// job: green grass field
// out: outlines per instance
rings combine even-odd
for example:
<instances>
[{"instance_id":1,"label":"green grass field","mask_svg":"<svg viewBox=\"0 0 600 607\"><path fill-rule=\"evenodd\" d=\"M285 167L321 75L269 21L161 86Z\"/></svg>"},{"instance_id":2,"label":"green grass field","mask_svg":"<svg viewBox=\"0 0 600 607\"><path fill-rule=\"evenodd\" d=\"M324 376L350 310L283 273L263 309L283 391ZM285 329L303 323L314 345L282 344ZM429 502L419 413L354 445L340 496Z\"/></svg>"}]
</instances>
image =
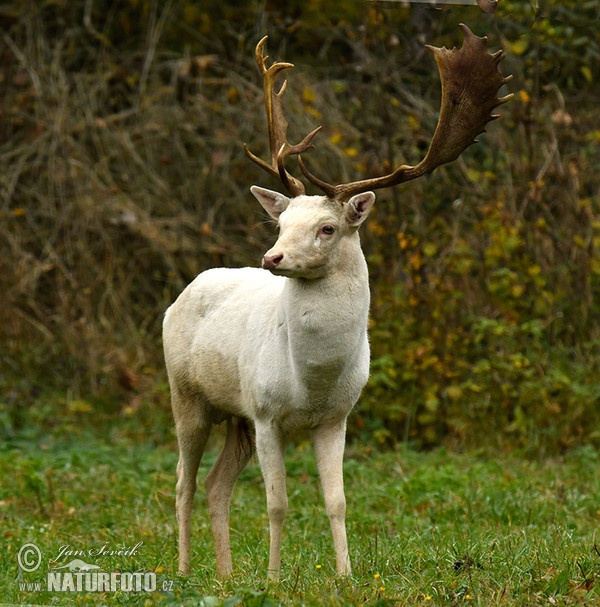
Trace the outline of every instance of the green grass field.
<instances>
[{"instance_id":1,"label":"green grass field","mask_svg":"<svg viewBox=\"0 0 600 607\"><path fill-rule=\"evenodd\" d=\"M268 525L262 481L257 463L253 460L236 487L231 515L235 576L220 583L213 578L214 558L202 482L217 452L208 452L202 465L194 519L192 576L185 579L177 576L174 501L176 451L171 435L152 443L140 436L98 428L95 432L11 440L0 449L0 515L3 549L0 553L0 599L9 604L106 605L474 605L600 605L600 538L596 538L600 513L600 455L589 447L556 459L526 460L518 456L462 455L440 450L427 453L407 451L380 453L354 443L348 446L345 466L349 537L354 571L351 579L336 576L328 520L324 512L310 444L302 443L288 451L288 492L291 503L285 529L282 576L279 584L266 584ZM83 592L69 586L48 588L48 574L76 557L107 572L155 572L156 591ZM20 550L26 543L36 544L41 555L40 567L30 573L19 566L19 557L28 570L36 566L35 554Z\"/></svg>"}]
</instances>

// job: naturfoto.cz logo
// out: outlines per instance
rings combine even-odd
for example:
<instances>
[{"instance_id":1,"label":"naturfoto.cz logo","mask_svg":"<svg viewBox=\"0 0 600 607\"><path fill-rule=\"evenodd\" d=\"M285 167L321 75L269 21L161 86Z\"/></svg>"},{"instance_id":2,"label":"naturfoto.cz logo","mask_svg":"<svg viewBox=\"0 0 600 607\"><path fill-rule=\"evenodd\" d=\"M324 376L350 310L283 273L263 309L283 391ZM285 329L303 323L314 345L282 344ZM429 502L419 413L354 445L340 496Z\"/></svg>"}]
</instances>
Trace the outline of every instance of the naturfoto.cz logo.
<instances>
[{"instance_id":1,"label":"naturfoto.cz logo","mask_svg":"<svg viewBox=\"0 0 600 607\"><path fill-rule=\"evenodd\" d=\"M135 592L154 592L157 588L157 576L155 572L106 572L100 565L87 561L104 556L132 557L137 555L144 543L139 541L134 547L112 548L107 544L86 550L75 550L69 545L61 546L56 556L48 561L49 565L45 580L21 582L18 588L24 592ZM17 555L18 565L22 572L29 574L38 571L43 561L42 552L34 542L22 545ZM172 581L162 581L161 590L172 590Z\"/></svg>"}]
</instances>

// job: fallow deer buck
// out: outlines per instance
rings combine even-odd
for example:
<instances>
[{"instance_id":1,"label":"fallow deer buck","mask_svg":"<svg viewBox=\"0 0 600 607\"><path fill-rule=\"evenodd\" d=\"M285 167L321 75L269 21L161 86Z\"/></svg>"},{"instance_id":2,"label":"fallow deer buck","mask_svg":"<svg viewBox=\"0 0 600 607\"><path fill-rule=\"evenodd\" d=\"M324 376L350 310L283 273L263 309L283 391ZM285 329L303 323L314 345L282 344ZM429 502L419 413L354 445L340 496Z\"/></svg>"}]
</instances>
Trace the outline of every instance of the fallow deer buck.
<instances>
[{"instance_id":1,"label":"fallow deer buck","mask_svg":"<svg viewBox=\"0 0 600 607\"><path fill-rule=\"evenodd\" d=\"M331 524L338 573L351 574L345 523L346 508L342 468L347 418L369 376L369 350L367 324L370 298L367 267L357 233L375 201L374 189L390 187L418 177L457 158L494 117L491 110L511 97L497 98L498 89L508 80L497 70L504 53L488 54L485 39L476 36L463 24L465 39L461 49L432 48L442 82L441 114L427 154L416 166L399 166L391 174L340 185L328 184L308 171L299 155L309 149L319 126L295 146L286 141L287 124L282 111L283 87L274 93L275 77L293 64L277 62L269 66L263 53L266 37L256 46L256 59L263 78L271 157L270 164L245 149L251 159L272 175L280 178L292 197L254 186L250 189L269 215L279 223L279 236L274 246L263 255L262 268L214 269L201 273L182 293L164 315L164 345L179 451L176 509L179 528L179 569L184 575L190 572L190 530L197 471L212 425L226 421L225 444L205 482L216 555L217 574L222 577L232 572L229 527L229 507L234 484L256 448L265 484L270 530L269 576L278 577L282 528L287 509L284 452L285 441L304 429L311 433L327 512ZM303 183L291 175L284 165L289 155L297 155L303 175L326 196L306 196Z\"/></svg>"}]
</instances>

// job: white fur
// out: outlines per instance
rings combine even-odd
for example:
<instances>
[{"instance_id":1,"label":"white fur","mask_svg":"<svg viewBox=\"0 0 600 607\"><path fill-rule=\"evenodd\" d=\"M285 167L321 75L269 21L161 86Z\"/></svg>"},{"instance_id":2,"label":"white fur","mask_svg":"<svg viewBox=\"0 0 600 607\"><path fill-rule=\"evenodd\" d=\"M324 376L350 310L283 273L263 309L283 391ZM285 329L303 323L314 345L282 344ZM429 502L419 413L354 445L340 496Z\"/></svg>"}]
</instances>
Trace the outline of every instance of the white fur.
<instances>
[{"instance_id":1,"label":"white fur","mask_svg":"<svg viewBox=\"0 0 600 607\"><path fill-rule=\"evenodd\" d=\"M287 509L284 454L284 442L303 430L311 431L327 510L331 522L338 573L351 573L346 536L342 465L347 418L369 376L369 347L367 337L369 298L368 273L357 231L376 198L372 192L357 195L343 205L321 196L300 196L291 200L281 194L254 186L251 191L271 216L279 221L280 233L277 242L265 255L262 264L272 270L253 268L208 270L197 277L166 312L163 331L164 347L180 453L176 505L179 527L179 567L182 573L190 573L190 522L198 467L212 424L227 420L226 444L206 480L218 575L226 575L233 571L229 543L229 505L234 483L252 454L244 419L254 428L256 450L265 482L270 526L269 574L274 578L280 568L280 547L283 522Z\"/></svg>"}]
</instances>

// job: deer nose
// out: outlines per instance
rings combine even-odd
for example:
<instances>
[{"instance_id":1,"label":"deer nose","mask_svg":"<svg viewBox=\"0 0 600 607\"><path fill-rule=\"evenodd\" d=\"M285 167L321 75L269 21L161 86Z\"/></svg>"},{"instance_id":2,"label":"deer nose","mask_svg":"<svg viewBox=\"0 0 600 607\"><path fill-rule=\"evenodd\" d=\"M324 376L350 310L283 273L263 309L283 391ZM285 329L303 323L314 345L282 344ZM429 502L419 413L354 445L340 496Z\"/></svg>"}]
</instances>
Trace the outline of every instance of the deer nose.
<instances>
[{"instance_id":1,"label":"deer nose","mask_svg":"<svg viewBox=\"0 0 600 607\"><path fill-rule=\"evenodd\" d=\"M263 257L262 268L270 270L276 268L280 264L284 257L283 253L275 253L273 254L268 254Z\"/></svg>"}]
</instances>

